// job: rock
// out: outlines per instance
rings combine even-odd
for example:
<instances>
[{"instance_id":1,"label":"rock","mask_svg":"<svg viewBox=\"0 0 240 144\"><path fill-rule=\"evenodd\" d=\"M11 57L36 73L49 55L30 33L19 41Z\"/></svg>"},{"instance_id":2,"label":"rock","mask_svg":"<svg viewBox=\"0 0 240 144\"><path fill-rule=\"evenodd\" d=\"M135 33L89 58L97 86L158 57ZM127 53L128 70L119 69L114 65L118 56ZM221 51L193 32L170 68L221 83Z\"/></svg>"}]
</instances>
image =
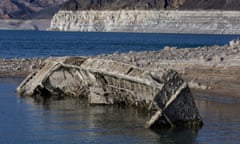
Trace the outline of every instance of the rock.
<instances>
[{"instance_id":1,"label":"rock","mask_svg":"<svg viewBox=\"0 0 240 144\"><path fill-rule=\"evenodd\" d=\"M214 59L215 60L219 62L223 62L224 61L224 57L220 56L215 56Z\"/></svg>"},{"instance_id":2,"label":"rock","mask_svg":"<svg viewBox=\"0 0 240 144\"><path fill-rule=\"evenodd\" d=\"M167 11L161 10L148 10L140 9L128 10L124 9L112 10L87 10L85 9L76 11L74 10L61 10L56 13L53 18L49 30L70 31L112 32L139 32L162 33L182 33L221 34L240 34L240 11L177 11L171 10ZM165 21L166 19L170 19L166 22ZM232 28L227 26L232 25ZM190 22L193 25L189 25Z\"/></svg>"},{"instance_id":3,"label":"rock","mask_svg":"<svg viewBox=\"0 0 240 144\"><path fill-rule=\"evenodd\" d=\"M118 56L120 53L117 51L113 53L114 56Z\"/></svg>"},{"instance_id":4,"label":"rock","mask_svg":"<svg viewBox=\"0 0 240 144\"><path fill-rule=\"evenodd\" d=\"M117 104L122 104L131 105L143 108L149 111L149 113L154 113L151 118L146 124L147 127L161 127L166 126L170 127L181 126L202 126L202 120L199 113L190 90L187 85L178 74L178 73L172 70L167 70L151 71L133 66L128 64L95 58L67 57L62 57L64 58L50 59L46 60L44 64L36 71L32 73L21 83L17 89L18 93L23 96L61 97L86 97L90 104L102 104L106 105Z\"/></svg>"},{"instance_id":5,"label":"rock","mask_svg":"<svg viewBox=\"0 0 240 144\"><path fill-rule=\"evenodd\" d=\"M162 49L166 51L171 51L171 47L167 46L166 46Z\"/></svg>"},{"instance_id":6,"label":"rock","mask_svg":"<svg viewBox=\"0 0 240 144\"><path fill-rule=\"evenodd\" d=\"M229 46L232 47L237 47L238 46L239 48L240 44L240 40L232 40L229 42Z\"/></svg>"},{"instance_id":7,"label":"rock","mask_svg":"<svg viewBox=\"0 0 240 144\"><path fill-rule=\"evenodd\" d=\"M69 0L62 6L62 10L117 10L121 9L130 10L151 10L168 9L177 10L175 9L188 10L217 10L215 9L222 10L240 10L240 2L237 0L222 0L220 3L219 0L211 0L211 2L204 0L93 0L89 1L79 0Z\"/></svg>"},{"instance_id":8,"label":"rock","mask_svg":"<svg viewBox=\"0 0 240 144\"><path fill-rule=\"evenodd\" d=\"M208 88L208 86L200 84L200 83L194 81L190 81L188 84L190 88L197 89L207 90Z\"/></svg>"},{"instance_id":9,"label":"rock","mask_svg":"<svg viewBox=\"0 0 240 144\"><path fill-rule=\"evenodd\" d=\"M31 18L40 19L46 19L51 18L54 14L59 8L59 6L66 0L14 0L16 1L10 0L1 0L0 5L0 18L3 19L33 19Z\"/></svg>"}]
</instances>

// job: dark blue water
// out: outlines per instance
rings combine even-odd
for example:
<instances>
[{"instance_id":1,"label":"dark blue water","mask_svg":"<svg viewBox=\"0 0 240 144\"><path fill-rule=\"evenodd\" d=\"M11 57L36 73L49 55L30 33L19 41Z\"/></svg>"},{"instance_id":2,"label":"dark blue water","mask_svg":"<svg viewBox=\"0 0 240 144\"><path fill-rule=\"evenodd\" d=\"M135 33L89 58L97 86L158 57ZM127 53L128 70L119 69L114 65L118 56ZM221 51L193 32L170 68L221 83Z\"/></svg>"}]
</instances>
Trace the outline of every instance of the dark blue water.
<instances>
[{"instance_id":1,"label":"dark blue water","mask_svg":"<svg viewBox=\"0 0 240 144\"><path fill-rule=\"evenodd\" d=\"M75 100L71 99L58 101L36 101L30 98L18 98L14 91L22 79L14 79L4 78L0 80L0 144L13 144L18 143L22 144L35 143L45 144L46 143L56 144L67 143L73 144L74 143L94 143L98 144L127 143L146 144L144 143L179 144L235 144L240 143L240 114L239 116L240 103L236 102L232 103L231 102L225 103L221 101L211 101L207 99L197 99L196 101L205 124L201 130L183 129L165 129L154 131L143 127L145 122L148 118L147 114L134 108L113 106L90 106L82 100ZM116 51L123 52L127 52L131 50L137 51L148 50L159 50L165 45L181 47L191 47L217 44L222 45L227 44L229 40L240 37L235 35L227 35L223 36L219 35L185 35L163 34L116 33L83 33L23 31L0 31L0 57L4 58L23 57L41 57L71 55L93 55L107 53L112 53Z\"/></svg>"},{"instance_id":2,"label":"dark blue water","mask_svg":"<svg viewBox=\"0 0 240 144\"><path fill-rule=\"evenodd\" d=\"M145 129L143 126L148 117L146 113L130 107L106 106L90 106L84 101L71 99L56 101L41 102L30 98L19 98L14 92L21 79L12 79L2 78L0 82L0 144L28 144L32 143L45 144L73 144L78 143L85 144L110 144L114 143L121 144L144 144L148 143L155 144L225 144L236 144L240 143L240 114L239 116L240 103L228 103L213 101L209 101L205 99L197 99L196 102L204 120L204 124L203 128L199 130L187 129L169 129L155 130Z\"/></svg>"},{"instance_id":3,"label":"dark blue water","mask_svg":"<svg viewBox=\"0 0 240 144\"><path fill-rule=\"evenodd\" d=\"M107 53L112 53L117 51L122 52L127 52L131 50L135 51L154 50L158 50L166 46L189 47L193 47L209 45L216 45L214 44L222 45L226 44L233 39L240 38L240 35L210 35L174 34L163 34L129 33L91 33L69 32L57 32L35 31L0 31L0 57L4 58L23 57L42 57L53 56L76 55L93 55Z\"/></svg>"}]
</instances>

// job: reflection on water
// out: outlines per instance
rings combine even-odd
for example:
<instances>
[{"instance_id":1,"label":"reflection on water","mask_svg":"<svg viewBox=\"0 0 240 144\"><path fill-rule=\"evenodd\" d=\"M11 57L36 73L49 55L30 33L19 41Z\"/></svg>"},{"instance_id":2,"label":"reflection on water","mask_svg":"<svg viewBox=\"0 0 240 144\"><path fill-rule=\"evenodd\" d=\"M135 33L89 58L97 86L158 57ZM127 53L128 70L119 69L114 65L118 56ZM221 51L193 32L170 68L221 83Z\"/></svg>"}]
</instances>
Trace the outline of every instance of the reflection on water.
<instances>
[{"instance_id":1,"label":"reflection on water","mask_svg":"<svg viewBox=\"0 0 240 144\"><path fill-rule=\"evenodd\" d=\"M68 143L71 136L71 143L79 142L94 143L166 143L183 143L189 144L193 143L195 139L197 134L197 130L185 129L176 129L150 130L143 127L146 120L149 119L148 115L146 112L129 107L113 106L89 106L86 101L82 101L75 99L70 99L55 101L48 101L46 104L43 100L44 104L34 100L30 98L22 99L31 106L32 112L27 114L27 119L34 122L28 131L34 132L38 134L38 139L44 143L47 135L51 135L47 139L57 143L60 141L64 143ZM41 110L39 113L39 109Z\"/></svg>"},{"instance_id":2,"label":"reflection on water","mask_svg":"<svg viewBox=\"0 0 240 144\"><path fill-rule=\"evenodd\" d=\"M240 133L240 117L238 114L239 104L229 104L198 99L197 103L203 117L205 124L202 129L198 130L186 129L171 129L151 130L143 128L145 121L149 118L148 114L143 111L128 107L110 106L90 106L83 100L78 100L70 99L54 101L44 101L44 104L39 101L35 101L31 98L17 98L14 91L20 80L0 79L0 135L0 143L105 143L157 143L166 144L182 143L186 144L197 143L201 144L210 143L216 144L223 143L236 143L240 141L239 137Z\"/></svg>"},{"instance_id":3,"label":"reflection on water","mask_svg":"<svg viewBox=\"0 0 240 144\"><path fill-rule=\"evenodd\" d=\"M162 143L166 143L181 144L191 144L195 143L195 140L198 134L198 130L194 129L182 128L176 128L172 129L164 129L152 130L155 131L159 138L158 137L158 142Z\"/></svg>"},{"instance_id":4,"label":"reflection on water","mask_svg":"<svg viewBox=\"0 0 240 144\"><path fill-rule=\"evenodd\" d=\"M240 142L240 116L239 112L240 108L240 103L229 103L229 101L227 101L227 103L215 101L210 101L198 99L197 104L205 123L204 127L200 131L197 140L200 143L214 143L231 144L235 144Z\"/></svg>"}]
</instances>

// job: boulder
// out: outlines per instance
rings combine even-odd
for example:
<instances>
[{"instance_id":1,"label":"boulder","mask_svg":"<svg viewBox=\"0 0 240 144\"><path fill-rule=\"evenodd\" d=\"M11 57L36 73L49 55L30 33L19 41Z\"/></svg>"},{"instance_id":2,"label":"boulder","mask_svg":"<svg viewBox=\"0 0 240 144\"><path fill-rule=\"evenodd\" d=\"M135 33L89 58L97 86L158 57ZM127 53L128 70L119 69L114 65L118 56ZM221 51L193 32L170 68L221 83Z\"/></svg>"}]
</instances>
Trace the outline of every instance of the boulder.
<instances>
[{"instance_id":1,"label":"boulder","mask_svg":"<svg viewBox=\"0 0 240 144\"><path fill-rule=\"evenodd\" d=\"M146 127L161 127L166 126L170 127L183 126L202 126L202 120L195 104L194 99L188 86L178 74L176 71L170 70L149 71L135 66L114 61L95 58L69 57L62 57L64 58L51 59L47 59L45 63L36 71L29 75L20 85L17 89L18 93L23 96L31 96L54 97L60 98L63 97L75 97L80 98L84 97L87 98L90 104L102 104L106 105L119 104L129 105L139 107L148 110L152 115L149 121L146 122Z\"/></svg>"}]
</instances>

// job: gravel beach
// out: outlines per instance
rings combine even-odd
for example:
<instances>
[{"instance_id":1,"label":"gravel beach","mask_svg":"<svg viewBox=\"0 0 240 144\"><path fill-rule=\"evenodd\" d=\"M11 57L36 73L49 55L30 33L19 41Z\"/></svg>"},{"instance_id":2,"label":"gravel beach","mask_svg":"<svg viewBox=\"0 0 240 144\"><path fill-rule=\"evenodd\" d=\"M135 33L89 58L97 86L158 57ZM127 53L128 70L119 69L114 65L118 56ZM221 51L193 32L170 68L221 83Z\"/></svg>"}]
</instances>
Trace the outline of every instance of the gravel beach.
<instances>
[{"instance_id":1,"label":"gravel beach","mask_svg":"<svg viewBox=\"0 0 240 144\"><path fill-rule=\"evenodd\" d=\"M128 53L120 53L116 52L108 55L104 54L95 56L95 57L103 59L108 59L122 62L135 65L139 67L157 71L159 69L173 69L179 72L182 76L188 83L190 87L196 96L202 96L204 93L204 96L213 96L226 98L235 98L240 99L240 94L239 96L240 88L240 41L234 40L227 45L221 46L211 46L192 48L182 48L170 47L166 46L164 49L157 51L147 51L137 52L131 51ZM45 58L22 58L18 59L0 59L0 77L25 77L31 72L37 69L43 62Z\"/></svg>"},{"instance_id":2,"label":"gravel beach","mask_svg":"<svg viewBox=\"0 0 240 144\"><path fill-rule=\"evenodd\" d=\"M110 59L123 62L128 63L135 65L139 67L156 70L164 68L167 69L173 69L179 72L182 76L188 83L194 92L198 95L202 95L203 92L207 96L209 95L219 97L219 96L223 97L240 98L239 89L240 91L240 46L239 41L231 41L228 45L220 46L214 46L191 48L183 48L179 49L175 47L166 47L162 50L156 51L134 52L132 51L128 53L115 53L111 55L101 55L96 57L107 59Z\"/></svg>"}]
</instances>

